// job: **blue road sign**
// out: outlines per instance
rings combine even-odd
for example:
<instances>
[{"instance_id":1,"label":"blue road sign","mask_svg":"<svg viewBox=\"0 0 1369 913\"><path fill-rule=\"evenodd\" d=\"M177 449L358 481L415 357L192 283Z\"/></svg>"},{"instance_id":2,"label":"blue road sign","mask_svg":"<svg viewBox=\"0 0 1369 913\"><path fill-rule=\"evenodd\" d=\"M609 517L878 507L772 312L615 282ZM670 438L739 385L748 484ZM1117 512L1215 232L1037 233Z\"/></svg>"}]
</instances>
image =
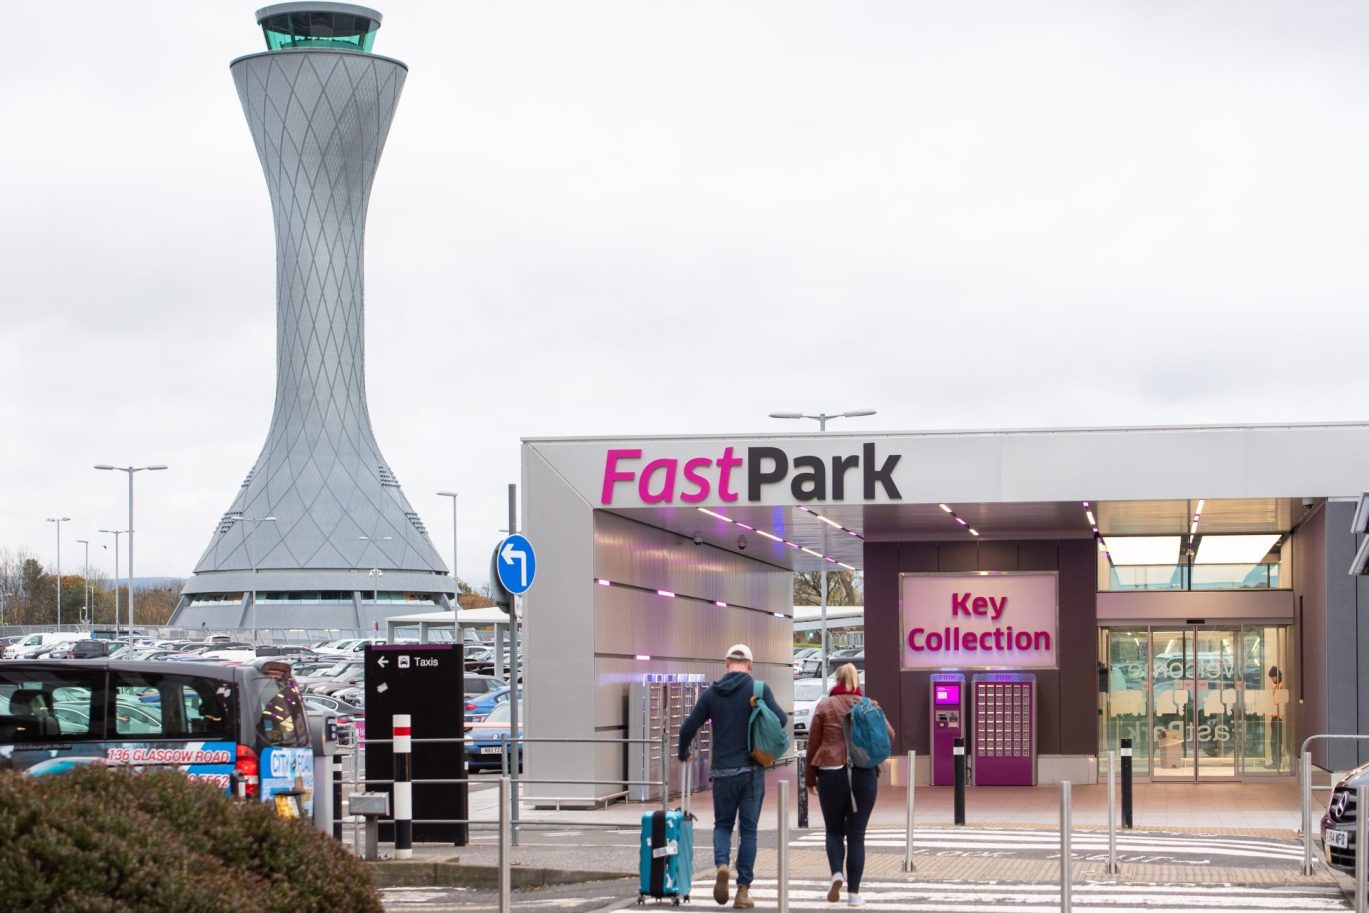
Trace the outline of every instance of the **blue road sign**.
<instances>
[{"instance_id":1,"label":"blue road sign","mask_svg":"<svg viewBox=\"0 0 1369 913\"><path fill-rule=\"evenodd\" d=\"M536 560L531 542L521 534L507 536L500 544L497 550L498 559L496 564L499 581L510 594L519 595L527 591L533 582L536 571Z\"/></svg>"}]
</instances>

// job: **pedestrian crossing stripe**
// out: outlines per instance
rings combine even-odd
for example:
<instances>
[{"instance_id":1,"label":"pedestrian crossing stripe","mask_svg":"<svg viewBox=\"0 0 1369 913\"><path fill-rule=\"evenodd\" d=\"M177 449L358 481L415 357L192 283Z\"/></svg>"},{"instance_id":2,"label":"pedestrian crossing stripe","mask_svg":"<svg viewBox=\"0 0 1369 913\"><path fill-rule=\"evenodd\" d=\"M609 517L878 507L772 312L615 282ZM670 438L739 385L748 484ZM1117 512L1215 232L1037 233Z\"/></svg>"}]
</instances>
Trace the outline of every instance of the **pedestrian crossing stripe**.
<instances>
[{"instance_id":1,"label":"pedestrian crossing stripe","mask_svg":"<svg viewBox=\"0 0 1369 913\"><path fill-rule=\"evenodd\" d=\"M1320 913L1350 909L1339 890L1333 886L1284 886L1076 883L1071 886L1072 909L1081 913L1092 910L1114 913L1129 911L1189 913L1208 910L1287 911L1291 913ZM949 908L959 913L995 913L1004 909L1016 913L1059 913L1059 885L982 882L900 882L866 880L860 891L867 907L877 910L905 910L917 913L945 913ZM801 879L790 881L787 893L791 910L832 910L826 899L829 881ZM754 899L768 904L777 898L777 885L774 879L759 879L750 887ZM709 879L694 883L695 897L708 897L714 882Z\"/></svg>"},{"instance_id":2,"label":"pedestrian crossing stripe","mask_svg":"<svg viewBox=\"0 0 1369 913\"><path fill-rule=\"evenodd\" d=\"M1117 836L1118 852L1133 852L1256 858L1293 861L1302 859L1302 850L1299 844L1262 838L1238 838L1150 832L1132 833ZM914 847L929 849L1015 850L1053 849L1059 846L1059 833L994 830L974 830L934 828L919 828L914 831ZM905 848L906 839L903 831L882 829L867 831L866 844L868 848ZM1105 850L1109 847L1106 833L1075 832L1070 835L1074 851ZM792 840L791 847L822 846L826 836L819 831Z\"/></svg>"}]
</instances>

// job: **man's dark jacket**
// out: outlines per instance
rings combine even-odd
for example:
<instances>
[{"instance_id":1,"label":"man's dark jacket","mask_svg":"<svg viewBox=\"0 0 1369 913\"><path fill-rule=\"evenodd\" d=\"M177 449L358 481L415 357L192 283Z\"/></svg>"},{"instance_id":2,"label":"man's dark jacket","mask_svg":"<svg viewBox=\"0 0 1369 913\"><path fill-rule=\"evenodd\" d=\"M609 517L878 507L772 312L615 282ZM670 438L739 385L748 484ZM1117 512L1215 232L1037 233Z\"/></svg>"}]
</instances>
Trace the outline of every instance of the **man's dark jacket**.
<instances>
[{"instance_id":1,"label":"man's dark jacket","mask_svg":"<svg viewBox=\"0 0 1369 913\"><path fill-rule=\"evenodd\" d=\"M681 760L687 758L689 747L699 728L707 721L712 720L711 770L729 770L743 768L756 763L750 756L748 745L748 728L752 709L749 703L753 693L753 678L748 672L734 671L728 673L705 690L681 728L678 755ZM764 684L763 699L783 725L787 725L787 716L777 703L769 686Z\"/></svg>"}]
</instances>

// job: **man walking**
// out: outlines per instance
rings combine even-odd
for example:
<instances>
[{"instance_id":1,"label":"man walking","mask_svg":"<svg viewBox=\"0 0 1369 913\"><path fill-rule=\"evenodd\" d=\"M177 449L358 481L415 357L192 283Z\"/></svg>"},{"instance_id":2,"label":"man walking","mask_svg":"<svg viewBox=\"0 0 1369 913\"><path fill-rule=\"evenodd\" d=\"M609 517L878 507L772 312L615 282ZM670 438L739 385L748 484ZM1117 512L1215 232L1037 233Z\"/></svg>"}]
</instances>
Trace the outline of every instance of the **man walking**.
<instances>
[{"instance_id":1,"label":"man walking","mask_svg":"<svg viewBox=\"0 0 1369 913\"><path fill-rule=\"evenodd\" d=\"M717 868L714 897L720 906L728 901L729 860L734 822L740 816L740 832L737 861L737 891L734 907L743 909L755 907L749 891L754 875L753 869L757 845L757 829L764 792L764 767L750 756L749 727L753 701L752 652L746 644L735 644L725 653L726 674L705 690L680 730L679 759L688 760L690 746L699 728L707 721L712 721L711 775L713 783L714 821L713 839L714 861ZM788 717L777 703L769 686L764 684L762 698L784 726Z\"/></svg>"}]
</instances>

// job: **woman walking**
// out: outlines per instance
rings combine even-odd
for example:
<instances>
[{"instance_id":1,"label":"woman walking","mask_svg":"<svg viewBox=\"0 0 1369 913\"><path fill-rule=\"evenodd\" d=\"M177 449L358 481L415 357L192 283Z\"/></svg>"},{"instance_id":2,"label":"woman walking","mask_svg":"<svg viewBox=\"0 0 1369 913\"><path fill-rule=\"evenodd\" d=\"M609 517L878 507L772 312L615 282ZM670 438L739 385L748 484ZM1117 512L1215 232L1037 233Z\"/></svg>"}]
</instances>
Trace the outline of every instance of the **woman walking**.
<instances>
[{"instance_id":1,"label":"woman walking","mask_svg":"<svg viewBox=\"0 0 1369 913\"><path fill-rule=\"evenodd\" d=\"M832 875L827 901L838 902L844 880L848 888L847 905L858 906L864 903L859 893L865 858L865 832L876 800L878 768L848 767L846 720L851 708L863 698L857 670L848 662L835 671L836 683L829 695L817 705L810 724L806 755L806 786L810 791L816 788L825 824L827 854ZM895 732L885 721L891 745Z\"/></svg>"}]
</instances>

